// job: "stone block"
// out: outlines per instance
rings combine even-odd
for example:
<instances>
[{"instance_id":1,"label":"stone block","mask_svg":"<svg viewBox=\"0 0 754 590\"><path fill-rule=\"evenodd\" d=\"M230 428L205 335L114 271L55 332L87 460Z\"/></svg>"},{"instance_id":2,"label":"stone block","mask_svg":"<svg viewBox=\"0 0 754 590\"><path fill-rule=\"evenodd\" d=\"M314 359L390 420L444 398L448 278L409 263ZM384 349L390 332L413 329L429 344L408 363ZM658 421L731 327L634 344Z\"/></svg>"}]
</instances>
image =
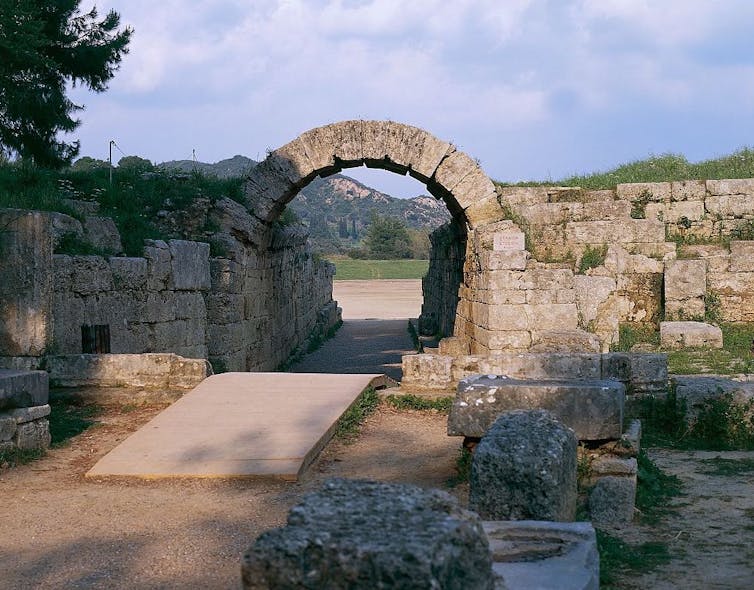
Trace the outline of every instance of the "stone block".
<instances>
[{"instance_id":1,"label":"stone block","mask_svg":"<svg viewBox=\"0 0 754 590\"><path fill-rule=\"evenodd\" d=\"M207 318L207 312L205 304L205 300L201 293L191 292L176 292L174 300L175 314L175 319L199 319L203 320Z\"/></svg>"},{"instance_id":2,"label":"stone block","mask_svg":"<svg viewBox=\"0 0 754 590\"><path fill-rule=\"evenodd\" d=\"M44 449L49 447L51 440L49 428L49 421L46 419L41 419L30 422L24 423L18 425L13 441L16 447L23 450Z\"/></svg>"},{"instance_id":3,"label":"stone block","mask_svg":"<svg viewBox=\"0 0 754 590\"><path fill-rule=\"evenodd\" d=\"M625 385L614 381L598 381L514 379L504 376L490 374L470 377L459 382L456 396L448 418L448 435L453 436L482 437L501 413L518 410L546 409L566 425L574 430L580 440L593 440L616 439L621 436L625 395Z\"/></svg>"},{"instance_id":4,"label":"stone block","mask_svg":"<svg viewBox=\"0 0 754 590\"><path fill-rule=\"evenodd\" d=\"M723 344L723 338L721 329L716 326L702 322L684 321L679 322L660 322L660 342L662 347L668 349L693 348L722 348Z\"/></svg>"},{"instance_id":5,"label":"stone block","mask_svg":"<svg viewBox=\"0 0 754 590\"><path fill-rule=\"evenodd\" d=\"M493 571L501 578L502 588L509 590L599 590L599 559L595 530L589 522L562 523L542 521L483 521L483 527L488 538L493 559Z\"/></svg>"},{"instance_id":6,"label":"stone block","mask_svg":"<svg viewBox=\"0 0 754 590\"><path fill-rule=\"evenodd\" d=\"M467 341L457 337L448 337L440 339L439 343L439 354L447 356L456 357L470 354L469 353L469 345Z\"/></svg>"},{"instance_id":7,"label":"stone block","mask_svg":"<svg viewBox=\"0 0 754 590\"><path fill-rule=\"evenodd\" d=\"M115 290L145 290L147 283L147 260L144 258L130 257L111 257L108 261L111 269L113 280L113 285Z\"/></svg>"},{"instance_id":8,"label":"stone block","mask_svg":"<svg viewBox=\"0 0 754 590\"><path fill-rule=\"evenodd\" d=\"M206 290L210 288L209 244L205 243L180 240L170 240L168 244L171 261L171 271L172 285L175 290Z\"/></svg>"},{"instance_id":9,"label":"stone block","mask_svg":"<svg viewBox=\"0 0 754 590\"><path fill-rule=\"evenodd\" d=\"M17 408L4 413L3 415L13 420L18 424L21 424L44 418L50 415L51 411L49 404L45 404L45 405L21 408Z\"/></svg>"},{"instance_id":10,"label":"stone block","mask_svg":"<svg viewBox=\"0 0 754 590\"><path fill-rule=\"evenodd\" d=\"M66 214L56 212L52 212L47 215L49 215L50 229L53 248L57 248L60 244L64 236L71 236L83 240L84 236L83 226L79 220Z\"/></svg>"},{"instance_id":11,"label":"stone block","mask_svg":"<svg viewBox=\"0 0 754 590\"><path fill-rule=\"evenodd\" d=\"M532 332L532 345L529 352L536 353L594 352L599 353L601 350L600 342L596 335L580 330L560 330L556 331L548 331Z\"/></svg>"},{"instance_id":12,"label":"stone block","mask_svg":"<svg viewBox=\"0 0 754 590\"><path fill-rule=\"evenodd\" d=\"M726 194L717 196L708 196L705 202L705 207L708 213L712 215L718 215L724 218L741 218L747 215L751 215L754 210L754 204L752 204L752 198L750 195L736 194Z\"/></svg>"},{"instance_id":13,"label":"stone block","mask_svg":"<svg viewBox=\"0 0 754 590\"><path fill-rule=\"evenodd\" d=\"M651 354L631 353L629 357L631 368L631 374L628 389L631 394L650 394L667 391L668 381L668 374L667 355L662 353L658 354Z\"/></svg>"},{"instance_id":14,"label":"stone block","mask_svg":"<svg viewBox=\"0 0 754 590\"><path fill-rule=\"evenodd\" d=\"M636 201L642 199L646 199L653 202L664 201L670 201L672 192L670 182L660 182L654 183L650 182L648 183L624 183L616 185L616 192L618 200L623 200Z\"/></svg>"},{"instance_id":15,"label":"stone block","mask_svg":"<svg viewBox=\"0 0 754 590\"><path fill-rule=\"evenodd\" d=\"M620 381L627 384L631 378L631 359L629 353L606 353L601 356L601 379Z\"/></svg>"},{"instance_id":16,"label":"stone block","mask_svg":"<svg viewBox=\"0 0 754 590\"><path fill-rule=\"evenodd\" d=\"M673 260L665 263L665 300L670 300L681 301L700 297L703 298L706 292L706 264L705 260Z\"/></svg>"},{"instance_id":17,"label":"stone block","mask_svg":"<svg viewBox=\"0 0 754 590\"><path fill-rule=\"evenodd\" d=\"M530 304L523 307L528 320L528 328L538 332L551 331L557 332L572 331L578 330L578 311L575 304L546 304L540 305Z\"/></svg>"},{"instance_id":18,"label":"stone block","mask_svg":"<svg viewBox=\"0 0 754 590\"><path fill-rule=\"evenodd\" d=\"M632 522L635 508L636 486L636 477L623 477L607 476L599 479L589 493L588 507L592 522L602 524L618 524Z\"/></svg>"},{"instance_id":19,"label":"stone block","mask_svg":"<svg viewBox=\"0 0 754 590\"><path fill-rule=\"evenodd\" d=\"M490 198L497 200L495 186L483 171L478 167L465 177L453 188L452 193L453 197L463 210L475 203Z\"/></svg>"},{"instance_id":20,"label":"stone block","mask_svg":"<svg viewBox=\"0 0 754 590\"><path fill-rule=\"evenodd\" d=\"M21 371L0 369L0 410L4 410L16 408L27 408L37 406L43 406L48 403L49 381L47 373L43 371Z\"/></svg>"},{"instance_id":21,"label":"stone block","mask_svg":"<svg viewBox=\"0 0 754 590\"><path fill-rule=\"evenodd\" d=\"M469 225L473 229L481 227L485 225L500 221L504 215L501 205L496 195L493 195L488 197L482 198L476 201L464 209L464 214Z\"/></svg>"},{"instance_id":22,"label":"stone block","mask_svg":"<svg viewBox=\"0 0 754 590\"><path fill-rule=\"evenodd\" d=\"M239 322L244 319L244 295L240 294L220 292L212 292L207 297L207 319L210 324L227 324Z\"/></svg>"},{"instance_id":23,"label":"stone block","mask_svg":"<svg viewBox=\"0 0 754 590\"><path fill-rule=\"evenodd\" d=\"M617 284L614 278L599 276L575 275L574 277L575 301L577 305L577 309L584 326L588 326L590 322L596 320L598 316L603 309L611 294L615 292Z\"/></svg>"},{"instance_id":24,"label":"stone block","mask_svg":"<svg viewBox=\"0 0 754 590\"><path fill-rule=\"evenodd\" d=\"M419 354L415 355L403 355L402 360L402 384L413 386L442 390L451 388L453 384L451 371L453 358L449 356L426 354Z\"/></svg>"},{"instance_id":25,"label":"stone block","mask_svg":"<svg viewBox=\"0 0 754 590\"><path fill-rule=\"evenodd\" d=\"M730 246L730 272L754 272L754 241L731 241Z\"/></svg>"},{"instance_id":26,"label":"stone block","mask_svg":"<svg viewBox=\"0 0 754 590\"><path fill-rule=\"evenodd\" d=\"M265 225L261 219L253 215L241 204L229 198L222 198L214 203L210 213L210 218L220 228L219 234L225 234L239 241L258 245L264 242L263 236L269 231L269 227Z\"/></svg>"},{"instance_id":27,"label":"stone block","mask_svg":"<svg viewBox=\"0 0 754 590\"><path fill-rule=\"evenodd\" d=\"M72 274L71 276L73 292L82 295L89 295L113 290L113 282L112 271L106 259L99 256L71 256L72 266Z\"/></svg>"},{"instance_id":28,"label":"stone block","mask_svg":"<svg viewBox=\"0 0 754 590\"><path fill-rule=\"evenodd\" d=\"M523 305L488 305L474 302L472 305L472 319L479 325L490 330L525 331L529 329L529 314L526 313L529 306Z\"/></svg>"},{"instance_id":29,"label":"stone block","mask_svg":"<svg viewBox=\"0 0 754 590\"><path fill-rule=\"evenodd\" d=\"M112 218L108 217L92 216L85 217L83 225L84 235L87 242L97 249L109 254L120 254L123 250L120 234Z\"/></svg>"},{"instance_id":30,"label":"stone block","mask_svg":"<svg viewBox=\"0 0 754 590\"><path fill-rule=\"evenodd\" d=\"M9 416L5 415L5 413L0 413L0 443L9 441L13 438L16 433L17 428L17 424L16 420Z\"/></svg>"},{"instance_id":31,"label":"stone block","mask_svg":"<svg viewBox=\"0 0 754 590\"><path fill-rule=\"evenodd\" d=\"M754 195L754 179L727 179L723 180L706 180L706 190L711 195Z\"/></svg>"},{"instance_id":32,"label":"stone block","mask_svg":"<svg viewBox=\"0 0 754 590\"><path fill-rule=\"evenodd\" d=\"M316 176L317 170L307 155L305 144L298 138L287 144L269 154L267 158L270 162L271 166L288 179L291 183L300 188L305 186Z\"/></svg>"},{"instance_id":33,"label":"stone block","mask_svg":"<svg viewBox=\"0 0 754 590\"><path fill-rule=\"evenodd\" d=\"M144 256L147 261L147 289L157 291L166 289L170 278L171 268L171 256L167 243L161 240L145 240Z\"/></svg>"},{"instance_id":34,"label":"stone block","mask_svg":"<svg viewBox=\"0 0 754 590\"><path fill-rule=\"evenodd\" d=\"M461 508L453 497L438 490L425 490L411 485L335 479L327 481L321 490L307 495L289 513L286 526L261 534L243 557L242 584L245 589L317 588L363 590L403 586L415 588L455 588L467 590L492 590L494 583L489 545L478 516Z\"/></svg>"},{"instance_id":35,"label":"stone block","mask_svg":"<svg viewBox=\"0 0 754 590\"><path fill-rule=\"evenodd\" d=\"M482 252L480 258L482 268L489 270L525 270L529 254L527 251L523 250L514 250L490 252Z\"/></svg>"},{"instance_id":36,"label":"stone block","mask_svg":"<svg viewBox=\"0 0 754 590\"><path fill-rule=\"evenodd\" d=\"M442 187L445 191L452 192L455 187L467 176L478 168L477 163L464 153L455 151L442 160L429 184L436 184Z\"/></svg>"},{"instance_id":37,"label":"stone block","mask_svg":"<svg viewBox=\"0 0 754 590\"><path fill-rule=\"evenodd\" d=\"M520 410L502 414L496 419L475 449L472 461L470 480L469 507L486 520L529 520L570 521L574 519L576 504L576 455L578 442L573 432L545 410Z\"/></svg>"},{"instance_id":38,"label":"stone block","mask_svg":"<svg viewBox=\"0 0 754 590\"><path fill-rule=\"evenodd\" d=\"M152 353L146 354L63 355L48 357L47 362L51 382L60 387L80 387L84 386L103 387L120 387L127 386L151 388L168 388L172 387L193 388L207 376L207 362L203 359L185 359L169 353Z\"/></svg>"},{"instance_id":39,"label":"stone block","mask_svg":"<svg viewBox=\"0 0 754 590\"><path fill-rule=\"evenodd\" d=\"M581 210L579 215L572 217L572 219L581 221L600 220L613 220L629 218L631 209L631 203L627 201L596 201L582 204Z\"/></svg>"},{"instance_id":40,"label":"stone block","mask_svg":"<svg viewBox=\"0 0 754 590\"><path fill-rule=\"evenodd\" d=\"M480 362L480 373L488 374L492 373L504 375L518 379L551 380L564 380L573 379L596 380L600 378L600 364L601 358L599 354L572 353L530 353L508 353L491 355Z\"/></svg>"},{"instance_id":41,"label":"stone block","mask_svg":"<svg viewBox=\"0 0 754 590\"><path fill-rule=\"evenodd\" d=\"M671 183L671 199L675 201L698 200L703 201L706 196L706 184L704 180L689 180L685 181L676 181Z\"/></svg>"},{"instance_id":42,"label":"stone block","mask_svg":"<svg viewBox=\"0 0 754 590\"><path fill-rule=\"evenodd\" d=\"M472 354L509 351L520 351L527 350L531 344L531 333L526 330L490 330L474 325L473 330Z\"/></svg>"}]
</instances>

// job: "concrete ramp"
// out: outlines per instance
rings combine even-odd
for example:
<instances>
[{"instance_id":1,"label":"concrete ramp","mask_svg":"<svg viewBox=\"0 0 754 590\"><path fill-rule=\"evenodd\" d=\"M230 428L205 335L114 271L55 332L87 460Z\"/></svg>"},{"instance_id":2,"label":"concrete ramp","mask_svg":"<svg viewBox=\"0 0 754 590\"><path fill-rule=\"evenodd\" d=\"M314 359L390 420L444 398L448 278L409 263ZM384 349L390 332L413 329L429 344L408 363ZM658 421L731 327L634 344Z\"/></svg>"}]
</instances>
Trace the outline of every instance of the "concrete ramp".
<instances>
[{"instance_id":1,"label":"concrete ramp","mask_svg":"<svg viewBox=\"0 0 754 590\"><path fill-rule=\"evenodd\" d=\"M383 385L385 376L372 374L360 375L293 373L225 373L210 377L134 433L104 457L87 473L87 477L123 476L143 478L173 478L188 477L205 478L270 477L294 480L299 478L332 436L338 420L366 387Z\"/></svg>"}]
</instances>

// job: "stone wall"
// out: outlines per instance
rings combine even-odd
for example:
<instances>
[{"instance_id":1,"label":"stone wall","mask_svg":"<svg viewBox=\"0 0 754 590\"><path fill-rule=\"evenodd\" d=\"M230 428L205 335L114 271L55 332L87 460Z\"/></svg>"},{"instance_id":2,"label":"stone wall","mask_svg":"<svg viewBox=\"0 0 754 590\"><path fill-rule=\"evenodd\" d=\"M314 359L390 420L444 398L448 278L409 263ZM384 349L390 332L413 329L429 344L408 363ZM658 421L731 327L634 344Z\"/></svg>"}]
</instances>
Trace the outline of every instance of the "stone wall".
<instances>
[{"instance_id":1,"label":"stone wall","mask_svg":"<svg viewBox=\"0 0 754 590\"><path fill-rule=\"evenodd\" d=\"M433 253L431 269L423 284L433 286L422 310L425 317L440 317L452 297L458 301L454 330L456 354L489 354L502 351L607 351L618 339L620 323L656 323L663 319L699 319L710 315L726 322L754 322L754 243L735 239L754 230L754 179L660 183L620 184L613 190L587 190L558 187L504 187L497 192L508 218L469 230L463 276L458 292L442 278L448 274L446 256ZM685 245L702 241L707 245ZM441 232L432 242L441 240Z\"/></svg>"},{"instance_id":2,"label":"stone wall","mask_svg":"<svg viewBox=\"0 0 754 590\"><path fill-rule=\"evenodd\" d=\"M147 241L144 258L54 255L53 337L52 346L56 354L69 355L82 353L82 325L109 325L110 353L134 353L171 352L187 358L207 358L207 317L204 294L210 289L209 244L178 240L166 241Z\"/></svg>"},{"instance_id":3,"label":"stone wall","mask_svg":"<svg viewBox=\"0 0 754 590\"><path fill-rule=\"evenodd\" d=\"M307 347L310 338L319 338L339 320L337 304L332 299L333 265L314 258L301 228L269 228L261 238L250 214L241 206L225 198L212 212L220 228L216 238L226 251L223 256L211 257L209 244L190 240L147 240L143 257L120 257L52 255L53 247L61 227L75 226L75 220L65 215L6 210L0 213L0 243L4 251L0 295L0 308L4 314L0 335L0 366L19 368L39 368L44 357L56 356L57 360L76 359L83 351L83 326L107 326L110 354L174 353L187 358L211 359L217 370L273 370L299 347ZM243 229L254 232L254 244Z\"/></svg>"},{"instance_id":4,"label":"stone wall","mask_svg":"<svg viewBox=\"0 0 754 590\"><path fill-rule=\"evenodd\" d=\"M458 301L457 295L459 287L463 280L463 264L466 246L466 231L458 222L451 222L439 228L430 235L431 246L429 268L422 281L423 302L419 325L420 332L424 335L436 335L447 336L453 334Z\"/></svg>"}]
</instances>

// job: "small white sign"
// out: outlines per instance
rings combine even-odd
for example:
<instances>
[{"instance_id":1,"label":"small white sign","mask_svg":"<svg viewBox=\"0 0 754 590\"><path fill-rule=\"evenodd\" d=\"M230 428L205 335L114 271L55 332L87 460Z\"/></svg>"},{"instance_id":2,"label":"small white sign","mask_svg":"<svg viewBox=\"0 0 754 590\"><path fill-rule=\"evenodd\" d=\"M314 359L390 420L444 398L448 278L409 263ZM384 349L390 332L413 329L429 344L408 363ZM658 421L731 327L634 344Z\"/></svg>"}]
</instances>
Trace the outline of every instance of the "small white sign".
<instances>
[{"instance_id":1,"label":"small white sign","mask_svg":"<svg viewBox=\"0 0 754 590\"><path fill-rule=\"evenodd\" d=\"M493 250L496 251L521 250L525 250L525 236L523 232L517 231L512 231L510 232L499 232L494 234L493 243Z\"/></svg>"}]
</instances>

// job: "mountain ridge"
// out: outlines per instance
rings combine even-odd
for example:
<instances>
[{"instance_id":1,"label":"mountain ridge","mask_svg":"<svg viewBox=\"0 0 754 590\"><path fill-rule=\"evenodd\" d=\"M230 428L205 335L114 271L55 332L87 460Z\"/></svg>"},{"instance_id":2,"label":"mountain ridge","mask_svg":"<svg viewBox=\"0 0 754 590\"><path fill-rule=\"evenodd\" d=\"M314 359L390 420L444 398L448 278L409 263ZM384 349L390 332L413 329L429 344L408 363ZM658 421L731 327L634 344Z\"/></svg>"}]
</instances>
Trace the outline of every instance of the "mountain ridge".
<instances>
[{"instance_id":1,"label":"mountain ridge","mask_svg":"<svg viewBox=\"0 0 754 590\"><path fill-rule=\"evenodd\" d=\"M450 220L450 215L444 203L426 194L406 199L400 199L379 191L343 174L336 174L325 178L316 178L295 197L288 206L309 228L311 241L315 250L325 253L340 253L359 246L373 215L402 219L408 228L428 233ZM236 155L215 163L196 162L191 160L180 160L164 162L159 167L187 172L195 171L223 178L243 177L258 163L246 156Z\"/></svg>"}]
</instances>

